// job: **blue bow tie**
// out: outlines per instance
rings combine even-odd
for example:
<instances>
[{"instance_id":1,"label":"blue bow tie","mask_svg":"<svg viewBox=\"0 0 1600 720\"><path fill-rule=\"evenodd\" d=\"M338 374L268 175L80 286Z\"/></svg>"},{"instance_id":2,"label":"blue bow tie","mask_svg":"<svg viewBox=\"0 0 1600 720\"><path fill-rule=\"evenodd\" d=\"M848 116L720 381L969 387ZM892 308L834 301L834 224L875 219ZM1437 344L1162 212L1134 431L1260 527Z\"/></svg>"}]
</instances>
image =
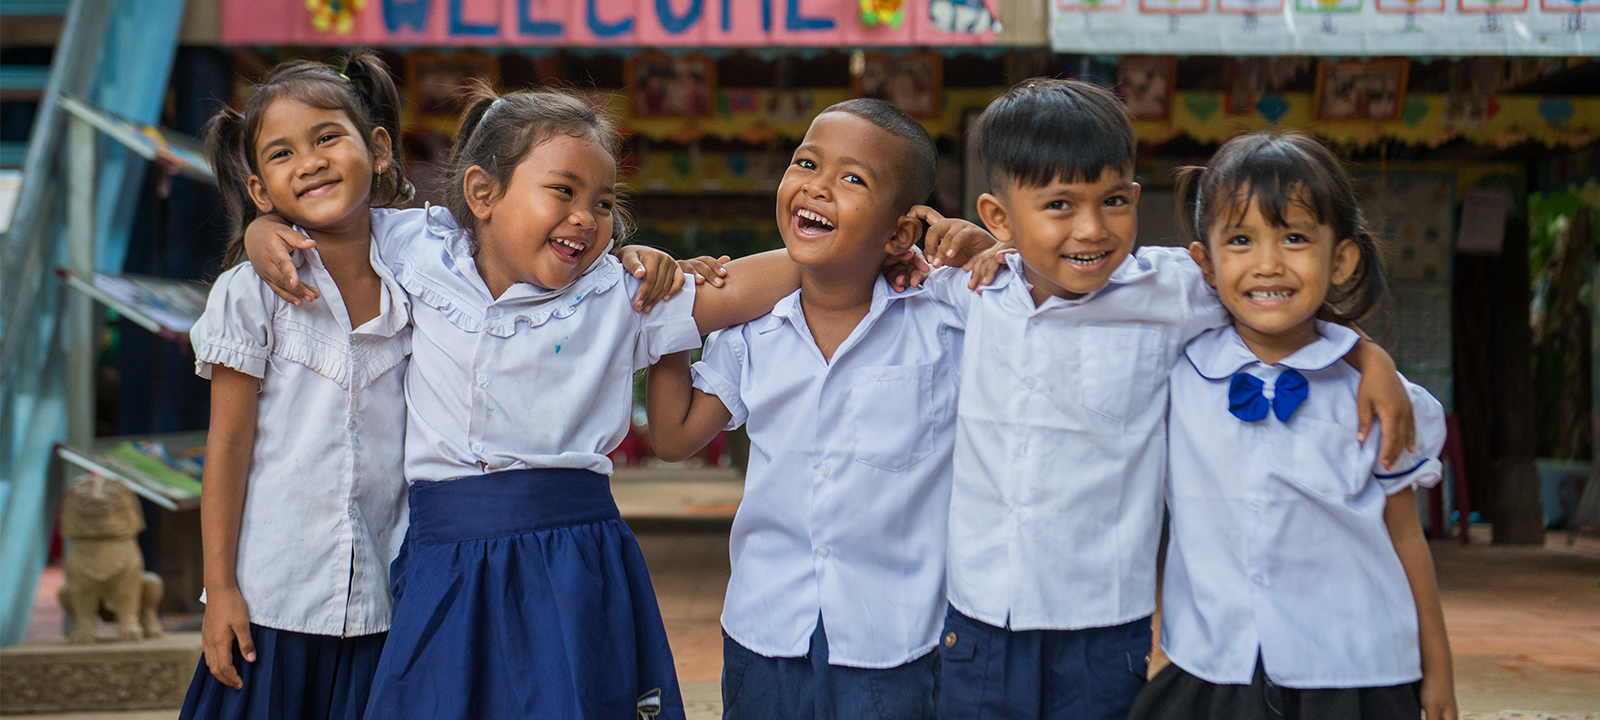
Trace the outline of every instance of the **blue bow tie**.
<instances>
[{"instance_id":1,"label":"blue bow tie","mask_svg":"<svg viewBox=\"0 0 1600 720\"><path fill-rule=\"evenodd\" d=\"M1241 371L1232 376L1229 391L1229 410L1235 416L1247 422L1255 422L1267 418L1269 402L1263 394L1264 383L1260 379ZM1275 385L1274 399L1270 403L1273 412L1281 422L1287 422L1308 396L1308 382L1302 374L1293 369L1286 369L1279 375Z\"/></svg>"}]
</instances>

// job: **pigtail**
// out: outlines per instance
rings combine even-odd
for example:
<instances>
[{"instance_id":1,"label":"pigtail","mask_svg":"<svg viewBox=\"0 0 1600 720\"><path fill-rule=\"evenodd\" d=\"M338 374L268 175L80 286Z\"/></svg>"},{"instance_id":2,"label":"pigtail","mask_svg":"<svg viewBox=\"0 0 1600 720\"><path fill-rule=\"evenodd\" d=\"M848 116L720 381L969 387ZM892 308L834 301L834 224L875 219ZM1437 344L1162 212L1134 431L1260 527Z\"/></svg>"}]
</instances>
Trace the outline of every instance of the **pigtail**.
<instances>
[{"instance_id":1,"label":"pigtail","mask_svg":"<svg viewBox=\"0 0 1600 720\"><path fill-rule=\"evenodd\" d=\"M376 207L405 207L414 196L414 188L405 175L404 164L400 156L400 95L389 68L376 53L369 50L358 50L346 57L342 73L363 105L373 125L384 129L390 137L390 149L388 157L379 157L385 170L374 177L371 206Z\"/></svg>"},{"instance_id":2,"label":"pigtail","mask_svg":"<svg viewBox=\"0 0 1600 720\"><path fill-rule=\"evenodd\" d=\"M478 166L504 184L509 181L510 172L500 173L499 168L500 158L498 154L481 152L476 146L493 140L483 140L482 128L484 120L492 107L501 102L501 98L491 85L480 79L472 79L466 87L466 109L452 145L445 181L446 185L445 204L460 226L470 231L476 229L476 217L466 199L463 183L466 171L474 166Z\"/></svg>"},{"instance_id":3,"label":"pigtail","mask_svg":"<svg viewBox=\"0 0 1600 720\"><path fill-rule=\"evenodd\" d=\"M1186 245L1198 242L1205 246L1206 240L1202 224L1204 210L1201 204L1201 186L1205 178L1206 167L1200 166L1185 166L1177 169L1174 174L1176 189L1176 221Z\"/></svg>"},{"instance_id":4,"label":"pigtail","mask_svg":"<svg viewBox=\"0 0 1600 720\"><path fill-rule=\"evenodd\" d=\"M245 117L230 107L224 106L206 124L204 132L207 158L213 169L222 199L227 210L238 223L238 229L227 245L223 264L229 268L239 263L244 257L243 231L259 214L254 200L248 191L248 181L253 173L245 154L248 150L245 143L246 127Z\"/></svg>"}]
</instances>

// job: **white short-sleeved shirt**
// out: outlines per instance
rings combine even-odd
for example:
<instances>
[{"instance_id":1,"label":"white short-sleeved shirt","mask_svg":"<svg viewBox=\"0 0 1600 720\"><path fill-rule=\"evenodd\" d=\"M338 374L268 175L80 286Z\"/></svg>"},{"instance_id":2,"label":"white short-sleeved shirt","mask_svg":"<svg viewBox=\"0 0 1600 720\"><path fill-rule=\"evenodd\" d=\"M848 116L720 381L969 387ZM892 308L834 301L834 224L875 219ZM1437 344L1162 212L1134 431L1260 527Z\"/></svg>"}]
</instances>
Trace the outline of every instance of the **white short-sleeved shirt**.
<instances>
[{"instance_id":1,"label":"white short-sleeved shirt","mask_svg":"<svg viewBox=\"0 0 1600 720\"><path fill-rule=\"evenodd\" d=\"M1406 453L1388 470L1379 464L1380 432L1357 443L1359 373L1341 359L1359 339L1350 329L1318 322L1319 339L1275 365L1262 364L1231 327L1210 331L1190 344L1171 381L1171 449L1167 497L1172 518L1163 597L1162 647L1177 666L1211 683L1250 684L1259 652L1270 680L1290 688L1336 688L1387 686L1417 681L1421 674L1416 605L1383 517L1388 495L1438 483L1441 466L1436 458L1446 437L1443 408L1426 390L1407 382L1416 420L1417 453ZM1272 413L1262 420L1248 423L1229 413L1231 376L1241 371L1260 379L1269 402L1283 369L1293 368L1308 380L1308 396L1285 424Z\"/></svg>"},{"instance_id":2,"label":"white short-sleeved shirt","mask_svg":"<svg viewBox=\"0 0 1600 720\"><path fill-rule=\"evenodd\" d=\"M253 623L277 629L319 635L354 636L386 631L392 614L388 570L406 531L407 509L401 450L405 429L403 381L412 339L406 296L382 262L374 245L370 261L382 280L381 314L353 330L338 288L313 249L293 253L301 281L322 289L321 300L297 307L279 299L246 262L223 273L212 288L205 311L190 333L198 375L208 378L218 364L261 379L254 441L237 550L236 579Z\"/></svg>"},{"instance_id":3,"label":"white short-sleeved shirt","mask_svg":"<svg viewBox=\"0 0 1600 720\"><path fill-rule=\"evenodd\" d=\"M780 301L768 316L715 333L695 369L695 387L720 398L732 415L728 430L746 424L752 441L744 497L733 524L731 542L732 572L721 622L730 638L768 658L805 656L820 613L826 626L830 664L866 668L892 668L927 654L936 644L945 606L944 565L961 332L946 322L951 314L925 289L894 293L880 277L868 313L828 361L824 359L806 323L798 291ZM953 274L941 269L930 284Z\"/></svg>"},{"instance_id":4,"label":"white short-sleeved shirt","mask_svg":"<svg viewBox=\"0 0 1600 720\"><path fill-rule=\"evenodd\" d=\"M408 481L442 481L500 471L536 468L576 468L609 475L613 468L609 456L631 427L633 373L670 353L699 347L700 337L693 315L694 283L646 314L636 312L631 301L640 284L609 254L601 256L581 277L565 288L551 292L519 283L495 299L477 272L469 238L444 207L389 211L374 218L374 233L395 266L395 276L413 299L414 347L406 384L408 416L404 470Z\"/></svg>"},{"instance_id":5,"label":"white short-sleeved shirt","mask_svg":"<svg viewBox=\"0 0 1600 720\"><path fill-rule=\"evenodd\" d=\"M1128 256L1101 290L1074 301L1051 297L1036 308L1018 256L1007 255L1008 269L968 307L949 533L949 591L951 604L961 613L991 625L1017 630L1102 628L1131 621L1153 613L1165 462L1168 375L1186 343L1206 329L1223 325L1228 317L1185 249L1149 247Z\"/></svg>"}]
</instances>

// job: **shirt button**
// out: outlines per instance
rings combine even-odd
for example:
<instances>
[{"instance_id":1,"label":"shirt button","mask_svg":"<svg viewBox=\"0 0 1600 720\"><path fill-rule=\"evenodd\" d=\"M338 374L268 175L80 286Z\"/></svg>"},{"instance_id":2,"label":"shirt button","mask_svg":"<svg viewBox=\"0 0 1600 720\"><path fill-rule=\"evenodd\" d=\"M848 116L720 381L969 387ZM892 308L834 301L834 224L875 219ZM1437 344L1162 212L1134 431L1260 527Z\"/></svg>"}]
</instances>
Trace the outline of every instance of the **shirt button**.
<instances>
[{"instance_id":1,"label":"shirt button","mask_svg":"<svg viewBox=\"0 0 1600 720\"><path fill-rule=\"evenodd\" d=\"M478 373L476 376L476 380L479 385L487 385L488 377L486 373Z\"/></svg>"},{"instance_id":2,"label":"shirt button","mask_svg":"<svg viewBox=\"0 0 1600 720\"><path fill-rule=\"evenodd\" d=\"M943 641L946 648L952 648L956 645L957 639L956 633L950 632L945 636Z\"/></svg>"},{"instance_id":3,"label":"shirt button","mask_svg":"<svg viewBox=\"0 0 1600 720\"><path fill-rule=\"evenodd\" d=\"M358 514L356 508L350 508L347 513L352 520L356 519Z\"/></svg>"},{"instance_id":4,"label":"shirt button","mask_svg":"<svg viewBox=\"0 0 1600 720\"><path fill-rule=\"evenodd\" d=\"M1250 502L1250 507L1254 510L1260 511L1263 507L1263 502L1259 500L1255 500Z\"/></svg>"},{"instance_id":5,"label":"shirt button","mask_svg":"<svg viewBox=\"0 0 1600 720\"><path fill-rule=\"evenodd\" d=\"M1014 518L1019 521L1019 522L1023 520L1024 515L1024 511L1020 508L1015 508L1013 512Z\"/></svg>"},{"instance_id":6,"label":"shirt button","mask_svg":"<svg viewBox=\"0 0 1600 720\"><path fill-rule=\"evenodd\" d=\"M354 420L347 421L347 429L352 431L356 429L356 424Z\"/></svg>"},{"instance_id":7,"label":"shirt button","mask_svg":"<svg viewBox=\"0 0 1600 720\"><path fill-rule=\"evenodd\" d=\"M1037 326L1042 322L1042 318L1036 316L1029 319L1029 324L1032 326Z\"/></svg>"},{"instance_id":8,"label":"shirt button","mask_svg":"<svg viewBox=\"0 0 1600 720\"><path fill-rule=\"evenodd\" d=\"M1023 383L1026 388L1031 390L1035 388L1037 384L1036 378L1032 376L1024 377Z\"/></svg>"},{"instance_id":9,"label":"shirt button","mask_svg":"<svg viewBox=\"0 0 1600 720\"><path fill-rule=\"evenodd\" d=\"M472 443L471 446L472 451L476 453L481 453L483 450L483 445L480 443Z\"/></svg>"},{"instance_id":10,"label":"shirt button","mask_svg":"<svg viewBox=\"0 0 1600 720\"><path fill-rule=\"evenodd\" d=\"M500 310L497 308L491 308L488 312L488 317L498 317L500 314Z\"/></svg>"},{"instance_id":11,"label":"shirt button","mask_svg":"<svg viewBox=\"0 0 1600 720\"><path fill-rule=\"evenodd\" d=\"M828 557L830 550L825 546L817 548L816 553L819 557Z\"/></svg>"},{"instance_id":12,"label":"shirt button","mask_svg":"<svg viewBox=\"0 0 1600 720\"><path fill-rule=\"evenodd\" d=\"M828 464L824 463L818 467L819 474L825 477L831 475L831 468Z\"/></svg>"},{"instance_id":13,"label":"shirt button","mask_svg":"<svg viewBox=\"0 0 1600 720\"><path fill-rule=\"evenodd\" d=\"M1253 583L1259 586L1266 586L1266 579L1261 574L1257 574L1253 575L1251 579Z\"/></svg>"}]
</instances>

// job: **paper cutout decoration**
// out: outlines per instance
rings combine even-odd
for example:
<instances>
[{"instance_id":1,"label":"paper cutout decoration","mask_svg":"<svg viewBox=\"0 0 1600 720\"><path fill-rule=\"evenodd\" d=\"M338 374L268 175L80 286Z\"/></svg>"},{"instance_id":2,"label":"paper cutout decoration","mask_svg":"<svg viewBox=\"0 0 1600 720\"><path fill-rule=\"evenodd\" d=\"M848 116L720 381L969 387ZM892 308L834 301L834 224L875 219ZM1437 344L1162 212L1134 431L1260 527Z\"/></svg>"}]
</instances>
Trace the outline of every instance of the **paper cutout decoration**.
<instances>
[{"instance_id":1,"label":"paper cutout decoration","mask_svg":"<svg viewBox=\"0 0 1600 720\"><path fill-rule=\"evenodd\" d=\"M310 13L312 26L320 32L334 32L340 35L348 35L353 31L355 13L365 8L366 0L305 0L306 9Z\"/></svg>"},{"instance_id":2,"label":"paper cutout decoration","mask_svg":"<svg viewBox=\"0 0 1600 720\"><path fill-rule=\"evenodd\" d=\"M899 29L905 20L905 0L859 0L863 25L867 27L874 27L880 25L887 25L895 29Z\"/></svg>"},{"instance_id":3,"label":"paper cutout decoration","mask_svg":"<svg viewBox=\"0 0 1600 720\"><path fill-rule=\"evenodd\" d=\"M932 0L929 6L930 19L933 27L944 32L956 32L972 34L981 34L989 31L1000 32L1001 26L995 14L983 0Z\"/></svg>"}]
</instances>

